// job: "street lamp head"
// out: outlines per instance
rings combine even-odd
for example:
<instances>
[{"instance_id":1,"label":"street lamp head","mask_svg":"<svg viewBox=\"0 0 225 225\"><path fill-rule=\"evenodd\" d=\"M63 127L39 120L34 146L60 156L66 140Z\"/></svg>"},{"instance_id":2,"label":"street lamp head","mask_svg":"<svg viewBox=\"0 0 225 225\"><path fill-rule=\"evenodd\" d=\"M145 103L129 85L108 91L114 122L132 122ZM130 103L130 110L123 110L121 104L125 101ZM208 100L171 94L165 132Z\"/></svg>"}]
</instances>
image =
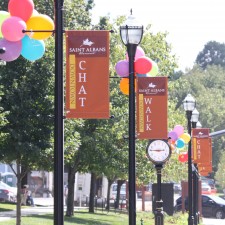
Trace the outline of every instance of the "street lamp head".
<instances>
[{"instance_id":1,"label":"street lamp head","mask_svg":"<svg viewBox=\"0 0 225 225\"><path fill-rule=\"evenodd\" d=\"M191 122L197 123L199 118L199 113L197 109L196 108L192 111Z\"/></svg>"},{"instance_id":2,"label":"street lamp head","mask_svg":"<svg viewBox=\"0 0 225 225\"><path fill-rule=\"evenodd\" d=\"M196 125L196 128L202 128L202 124L198 121Z\"/></svg>"},{"instance_id":3,"label":"street lamp head","mask_svg":"<svg viewBox=\"0 0 225 225\"><path fill-rule=\"evenodd\" d=\"M196 102L192 95L190 94L189 93L183 101L184 110L187 111L191 111L191 112L195 109L196 103Z\"/></svg>"},{"instance_id":4,"label":"street lamp head","mask_svg":"<svg viewBox=\"0 0 225 225\"><path fill-rule=\"evenodd\" d=\"M141 41L143 34L143 25L140 24L132 14L132 12L131 10L131 15L128 16L128 18L122 26L120 26L120 34L123 44L126 46L130 44L138 45Z\"/></svg>"}]
</instances>

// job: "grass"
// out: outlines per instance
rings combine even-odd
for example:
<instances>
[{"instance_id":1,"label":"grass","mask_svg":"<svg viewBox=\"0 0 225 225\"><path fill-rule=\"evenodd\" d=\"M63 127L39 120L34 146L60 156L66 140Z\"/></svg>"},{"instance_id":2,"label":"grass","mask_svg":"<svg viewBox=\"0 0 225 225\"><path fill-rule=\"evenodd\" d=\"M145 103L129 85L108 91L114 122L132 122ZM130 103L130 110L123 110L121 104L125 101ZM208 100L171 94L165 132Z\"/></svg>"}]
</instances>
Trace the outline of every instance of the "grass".
<instances>
[{"instance_id":1,"label":"grass","mask_svg":"<svg viewBox=\"0 0 225 225\"><path fill-rule=\"evenodd\" d=\"M2 203L1 201L0 206L0 212L9 211L16 210L16 204L14 203Z\"/></svg>"},{"instance_id":2,"label":"grass","mask_svg":"<svg viewBox=\"0 0 225 225\"><path fill-rule=\"evenodd\" d=\"M90 213L86 210L75 211L75 217L64 217L64 225L73 225L71 224L80 225L128 225L128 215L124 213L118 213L120 212L115 213L114 211L108 213L104 211L98 211L94 213ZM52 214L47 214L45 215L35 215L23 217L21 219L21 225L54 225L54 218ZM178 213L173 216L164 216L164 225L187 225L187 214ZM143 225L155 225L154 216L151 212L138 212L137 217L136 224L141 225L141 218L143 221ZM9 204L3 204L5 205L0 204L0 211L4 211L8 210L13 209L13 205ZM7 221L7 225L16 225L16 219L14 218ZM6 224L6 221L1 221L0 225ZM5 210L2 210L3 206L5 207ZM14 207L15 210L15 204Z\"/></svg>"}]
</instances>

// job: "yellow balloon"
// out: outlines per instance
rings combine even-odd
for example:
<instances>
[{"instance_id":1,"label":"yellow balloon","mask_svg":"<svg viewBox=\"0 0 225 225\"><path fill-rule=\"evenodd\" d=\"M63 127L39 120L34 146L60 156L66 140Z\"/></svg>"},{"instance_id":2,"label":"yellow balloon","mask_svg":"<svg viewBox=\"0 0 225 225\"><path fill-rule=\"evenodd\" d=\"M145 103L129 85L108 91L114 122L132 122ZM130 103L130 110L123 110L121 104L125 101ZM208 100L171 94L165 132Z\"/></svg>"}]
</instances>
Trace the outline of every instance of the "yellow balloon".
<instances>
[{"instance_id":1,"label":"yellow balloon","mask_svg":"<svg viewBox=\"0 0 225 225\"><path fill-rule=\"evenodd\" d=\"M189 134L187 133L184 133L178 137L184 140L183 141L187 144L190 140L191 138Z\"/></svg>"},{"instance_id":2,"label":"yellow balloon","mask_svg":"<svg viewBox=\"0 0 225 225\"><path fill-rule=\"evenodd\" d=\"M27 26L27 30L28 30L32 31L30 32L25 33L32 38L38 40L43 40L48 38L52 35L54 28L54 23L52 19L49 16L41 14L36 14L38 15L34 15L26 22ZM39 30L44 32L33 32L32 32L33 29L33 31L37 31ZM46 31L51 31L49 32L45 32Z\"/></svg>"}]
</instances>

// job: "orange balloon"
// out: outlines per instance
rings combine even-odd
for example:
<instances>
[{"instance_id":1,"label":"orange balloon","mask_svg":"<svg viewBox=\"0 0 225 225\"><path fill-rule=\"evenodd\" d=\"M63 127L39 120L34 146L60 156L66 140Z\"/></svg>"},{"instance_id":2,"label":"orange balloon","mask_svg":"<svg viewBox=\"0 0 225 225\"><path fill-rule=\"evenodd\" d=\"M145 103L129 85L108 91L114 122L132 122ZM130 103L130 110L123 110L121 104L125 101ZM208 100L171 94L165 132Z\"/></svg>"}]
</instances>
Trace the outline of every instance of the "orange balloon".
<instances>
[{"instance_id":1,"label":"orange balloon","mask_svg":"<svg viewBox=\"0 0 225 225\"><path fill-rule=\"evenodd\" d=\"M120 89L123 94L128 95L129 95L129 78L122 78L120 81ZM137 90L136 80L135 78L135 92L137 91L136 88Z\"/></svg>"},{"instance_id":2,"label":"orange balloon","mask_svg":"<svg viewBox=\"0 0 225 225\"><path fill-rule=\"evenodd\" d=\"M120 89L123 94L128 95L129 95L129 79L127 78L122 78L120 81Z\"/></svg>"}]
</instances>

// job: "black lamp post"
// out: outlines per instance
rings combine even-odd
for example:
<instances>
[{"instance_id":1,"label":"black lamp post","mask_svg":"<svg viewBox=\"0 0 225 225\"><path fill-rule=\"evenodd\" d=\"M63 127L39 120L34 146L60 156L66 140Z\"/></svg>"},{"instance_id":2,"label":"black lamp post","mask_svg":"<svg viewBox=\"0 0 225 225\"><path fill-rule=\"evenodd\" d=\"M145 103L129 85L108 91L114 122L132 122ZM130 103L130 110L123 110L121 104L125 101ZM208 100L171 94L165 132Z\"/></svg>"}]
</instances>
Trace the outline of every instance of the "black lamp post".
<instances>
[{"instance_id":1,"label":"black lamp post","mask_svg":"<svg viewBox=\"0 0 225 225\"><path fill-rule=\"evenodd\" d=\"M194 225L193 206L193 196L192 183L193 185L192 178L192 155L191 144L191 140L188 144L188 204L189 210L188 225ZM188 132L191 136L191 121L192 113L195 108L196 102L194 98L193 98L191 94L188 94L184 100L183 101L184 110L186 111L186 115L188 123L187 129L188 127Z\"/></svg>"},{"instance_id":2,"label":"black lamp post","mask_svg":"<svg viewBox=\"0 0 225 225\"><path fill-rule=\"evenodd\" d=\"M55 22L56 26L55 31L55 100L54 104L55 108L54 117L55 115L54 122L54 225L64 225L64 184L63 180L64 174L64 138L63 105L63 47L63 4L64 0L54 0L55 6Z\"/></svg>"},{"instance_id":3,"label":"black lamp post","mask_svg":"<svg viewBox=\"0 0 225 225\"><path fill-rule=\"evenodd\" d=\"M199 209L198 205L199 195L198 188L199 190L199 180L198 165L196 164L194 164L193 179L193 211L194 221L194 225L197 225L199 222ZM192 113L191 122L192 128L196 128L197 127L197 123L199 118L199 113L196 108L195 108Z\"/></svg>"},{"instance_id":4,"label":"black lamp post","mask_svg":"<svg viewBox=\"0 0 225 225\"><path fill-rule=\"evenodd\" d=\"M127 51L129 59L129 225L136 225L136 185L135 154L135 87L134 66L134 62L136 50L138 45L141 41L143 34L143 26L138 24L133 15L131 10L131 14L128 18L124 25L120 26L120 34L123 44L127 47Z\"/></svg>"}]
</instances>

